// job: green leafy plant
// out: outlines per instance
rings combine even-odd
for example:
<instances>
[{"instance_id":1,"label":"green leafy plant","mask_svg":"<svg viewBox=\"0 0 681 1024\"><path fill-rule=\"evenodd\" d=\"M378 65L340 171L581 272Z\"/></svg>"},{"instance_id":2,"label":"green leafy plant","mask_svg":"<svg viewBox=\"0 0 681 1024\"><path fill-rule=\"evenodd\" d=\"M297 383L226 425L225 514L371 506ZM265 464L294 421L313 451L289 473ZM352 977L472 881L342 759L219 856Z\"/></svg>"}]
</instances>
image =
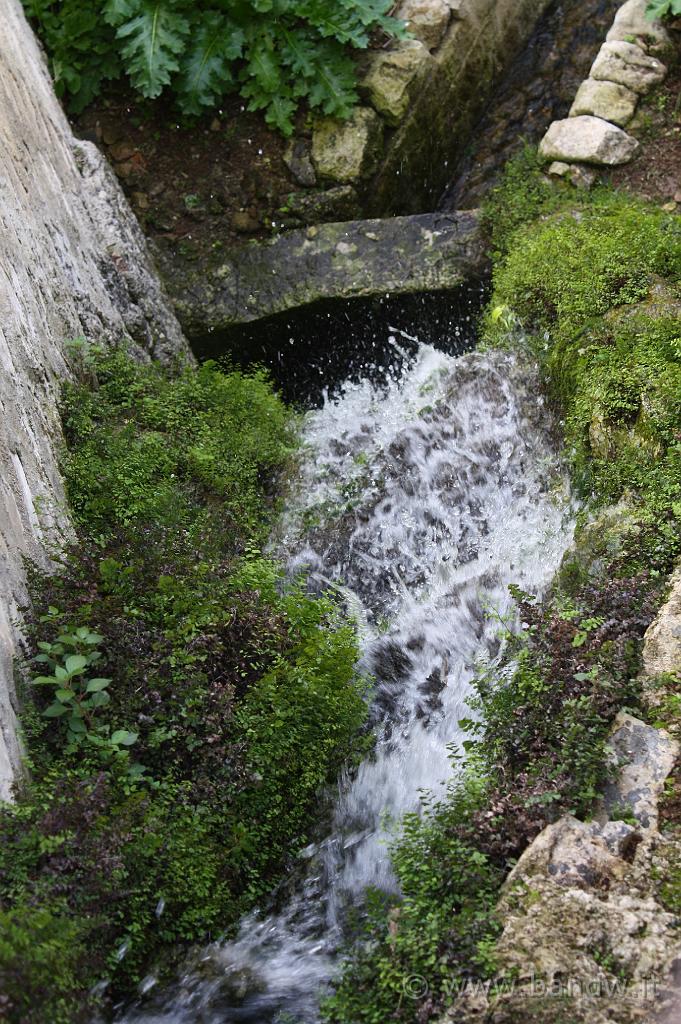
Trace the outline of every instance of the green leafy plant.
<instances>
[{"instance_id":1,"label":"green leafy plant","mask_svg":"<svg viewBox=\"0 0 681 1024\"><path fill-rule=\"evenodd\" d=\"M128 757L127 749L137 741L137 733L122 729L111 730L108 724L99 725L96 720L98 711L110 704L109 686L112 678L94 677L88 673L102 660L102 653L96 648L105 638L82 626L61 633L55 642L42 641L37 644L41 652L33 660L50 668L52 674L36 676L32 680L33 686L50 687L54 700L42 711L43 717L62 720L66 727L67 748L70 752L85 741L96 747L104 757ZM57 609L51 608L41 621L48 622L59 616Z\"/></svg>"},{"instance_id":2,"label":"green leafy plant","mask_svg":"<svg viewBox=\"0 0 681 1024\"><path fill-rule=\"evenodd\" d=\"M646 8L646 16L648 20L652 20L676 17L681 16L681 0L648 0Z\"/></svg>"},{"instance_id":3,"label":"green leafy plant","mask_svg":"<svg viewBox=\"0 0 681 1024\"><path fill-rule=\"evenodd\" d=\"M265 110L266 123L290 135L294 116L301 101L329 116L347 117L357 98L353 49L365 49L374 31L403 35L403 24L388 15L393 0L227 0L93 0L24 0L28 14L33 18L49 52L57 88L77 112L98 94L104 81L127 75L136 92L153 100L169 89L184 114L195 115L217 105L225 94L239 90L251 110Z\"/></svg>"},{"instance_id":4,"label":"green leafy plant","mask_svg":"<svg viewBox=\"0 0 681 1024\"><path fill-rule=\"evenodd\" d=\"M106 352L80 345L76 355L85 379L64 386L61 409L67 446L61 461L78 536L48 574L32 570L29 632L43 675L28 687L22 717L32 771L9 806L0 804L0 921L21 951L34 942L36 957L21 957L0 940L0 991L12 995L9 1008L0 1001L0 1016L13 1024L92 1020L95 986L106 979L105 1008L130 994L150 967L170 966L185 944L208 940L228 931L275 887L290 859L310 841L324 787L367 746L361 730L366 714L355 631L329 597L311 598L260 550L277 508L277 479L296 454L295 420L262 371L238 372L212 364L171 370L136 363L122 350ZM48 974L54 947L45 925L57 936L79 935L83 947L67 943L62 970ZM79 968L72 972L71 945Z\"/></svg>"}]
</instances>

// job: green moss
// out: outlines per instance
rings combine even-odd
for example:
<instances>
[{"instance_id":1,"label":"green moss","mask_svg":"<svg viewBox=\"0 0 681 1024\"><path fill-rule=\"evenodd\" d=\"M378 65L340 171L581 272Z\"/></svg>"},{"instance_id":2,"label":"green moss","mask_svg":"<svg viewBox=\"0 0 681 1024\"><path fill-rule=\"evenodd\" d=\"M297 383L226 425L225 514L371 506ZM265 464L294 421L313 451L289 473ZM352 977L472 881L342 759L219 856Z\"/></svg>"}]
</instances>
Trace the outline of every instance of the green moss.
<instances>
[{"instance_id":1,"label":"green moss","mask_svg":"<svg viewBox=\"0 0 681 1024\"><path fill-rule=\"evenodd\" d=\"M654 274L678 280L681 275L681 230L678 217L615 194L604 193L587 204L576 202L573 208L529 224L515 233L506 258L495 267L492 308L507 308L527 331L550 333L550 349L553 345L574 343L593 321L615 307L639 301L647 296ZM495 322L490 318L488 322L488 339L497 339L506 331L503 320Z\"/></svg>"},{"instance_id":2,"label":"green moss","mask_svg":"<svg viewBox=\"0 0 681 1024\"><path fill-rule=\"evenodd\" d=\"M326 1006L326 1019L335 1024L391 1020L415 1022L438 1018L453 1003L459 981L494 974L495 904L501 879L540 829L567 811L586 817L605 778L606 746L612 721L623 706L638 707L641 642L664 592L664 581L678 555L681 511L681 344L676 289L681 273L681 232L678 218L602 189L589 198L546 182L525 153L512 166L484 211L495 250L494 293L486 319L487 343L528 347L543 367L548 392L564 425L566 451L575 486L586 503L577 545L542 604L516 590L523 630L508 638L504 666L474 680L476 720L468 722L468 768L441 805L425 806L422 818L408 818L391 854L404 896L376 903L346 965L336 993ZM531 1000L518 1007L518 1019L570 1018L570 1010L552 1003L549 1014ZM423 994L412 998L408 987L413 974L426 980ZM586 515L600 509L600 517L590 528ZM670 281L660 292L660 274Z\"/></svg>"},{"instance_id":3,"label":"green moss","mask_svg":"<svg viewBox=\"0 0 681 1024\"><path fill-rule=\"evenodd\" d=\"M33 571L31 638L47 652L82 625L93 631L101 655L96 674L111 680L86 736L67 746L61 718L47 717L54 686L28 686L24 717L33 777L18 793L17 805L0 807L0 914L9 914L18 929L17 950L34 940L39 951L34 966L0 944L0 971L13 979L5 1016L8 1021L74 1019L92 1012L91 987L105 981L107 1001L127 996L153 963L166 962L177 946L223 935L277 883L288 863L310 840L322 789L367 743L359 735L366 713L362 682L355 672L358 651L355 633L330 598L311 599L259 550L276 509L276 479L295 452L295 422L262 373L234 373L211 364L174 373L135 364L122 352L88 355L83 366L90 382L66 388L64 471L79 534L51 577ZM67 957L62 971L49 978L50 928L83 944L76 971ZM90 739L121 729L134 739L115 756ZM22 1000L56 1009L25 1019Z\"/></svg>"},{"instance_id":4,"label":"green moss","mask_svg":"<svg viewBox=\"0 0 681 1024\"><path fill-rule=\"evenodd\" d=\"M502 258L508 249L515 232L543 214L547 214L563 206L573 198L573 192L549 181L542 172L542 163L535 148L525 145L521 151L507 163L502 179L485 198L482 207L482 224L490 240L492 253L495 262Z\"/></svg>"},{"instance_id":5,"label":"green moss","mask_svg":"<svg viewBox=\"0 0 681 1024\"><path fill-rule=\"evenodd\" d=\"M18 903L12 910L0 911L0 1018L7 1021L19 1020L24 1024L73 1024L84 1019L80 1000L75 996L83 977L82 963L87 955L79 925L58 913Z\"/></svg>"}]
</instances>

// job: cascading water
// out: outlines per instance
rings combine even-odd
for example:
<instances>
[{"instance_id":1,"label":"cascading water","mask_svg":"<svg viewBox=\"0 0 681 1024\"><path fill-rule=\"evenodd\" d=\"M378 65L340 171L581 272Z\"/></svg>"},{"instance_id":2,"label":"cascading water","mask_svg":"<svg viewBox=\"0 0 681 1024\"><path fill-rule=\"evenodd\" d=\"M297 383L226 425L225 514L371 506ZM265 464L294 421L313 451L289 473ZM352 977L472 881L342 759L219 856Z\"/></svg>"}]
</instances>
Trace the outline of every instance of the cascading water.
<instances>
[{"instance_id":1,"label":"cascading water","mask_svg":"<svg viewBox=\"0 0 681 1024\"><path fill-rule=\"evenodd\" d=\"M304 429L305 454L296 487L275 544L293 572L306 571L311 586L338 588L359 622L363 667L374 679L371 714L377 737L376 749L352 779L340 779L329 837L303 852L300 876L282 910L262 919L252 916L243 921L237 940L211 946L193 963L179 985L126 1016L127 1023L169 1024L316 1020L320 992L334 974L347 908L360 904L366 886L394 889L388 850L390 823L418 807L420 790L439 790L451 772L448 748L461 740L458 719L470 714L465 704L477 661L498 656L500 621L513 615L507 584L515 582L528 591L539 591L548 583L572 537L572 517L566 481L559 471L535 371L523 358L505 353L472 353L455 358L420 344L414 358L384 385L352 384L307 417Z\"/></svg>"}]
</instances>

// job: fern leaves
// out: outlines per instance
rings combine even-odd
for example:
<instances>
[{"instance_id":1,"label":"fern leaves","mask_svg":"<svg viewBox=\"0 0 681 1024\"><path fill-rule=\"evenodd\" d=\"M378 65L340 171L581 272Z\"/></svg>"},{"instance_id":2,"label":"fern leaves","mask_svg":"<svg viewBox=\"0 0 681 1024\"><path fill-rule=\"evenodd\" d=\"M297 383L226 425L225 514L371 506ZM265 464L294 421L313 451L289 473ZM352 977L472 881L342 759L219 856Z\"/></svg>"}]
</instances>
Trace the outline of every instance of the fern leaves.
<instances>
[{"instance_id":1,"label":"fern leaves","mask_svg":"<svg viewBox=\"0 0 681 1024\"><path fill-rule=\"evenodd\" d=\"M346 117L357 99L355 67L350 50L367 47L370 35L377 27L396 36L403 33L402 24L387 16L393 0L22 0L28 12L37 23L52 59L56 82L80 109L99 91L103 78L118 77L124 70L135 89L148 99L158 97L166 88L173 91L184 114L195 115L217 105L226 93L238 89L252 110L264 110L267 123L288 135L292 132L294 116L301 100L331 116Z\"/></svg>"},{"instance_id":2,"label":"fern leaves","mask_svg":"<svg viewBox=\"0 0 681 1024\"><path fill-rule=\"evenodd\" d=\"M170 84L172 74L179 70L178 56L183 53L190 30L190 22L164 0L110 0L105 9L105 18L117 28L116 39L123 40L121 54L128 74L133 84L144 97L153 98L159 96L165 86Z\"/></svg>"},{"instance_id":3,"label":"fern leaves","mask_svg":"<svg viewBox=\"0 0 681 1024\"><path fill-rule=\"evenodd\" d=\"M214 12L203 20L197 32L192 37L183 62L182 74L178 83L178 99L182 110L189 114L200 114L203 109L216 105L222 96L234 84L233 63L243 55L245 35L242 29L223 15Z\"/></svg>"}]
</instances>

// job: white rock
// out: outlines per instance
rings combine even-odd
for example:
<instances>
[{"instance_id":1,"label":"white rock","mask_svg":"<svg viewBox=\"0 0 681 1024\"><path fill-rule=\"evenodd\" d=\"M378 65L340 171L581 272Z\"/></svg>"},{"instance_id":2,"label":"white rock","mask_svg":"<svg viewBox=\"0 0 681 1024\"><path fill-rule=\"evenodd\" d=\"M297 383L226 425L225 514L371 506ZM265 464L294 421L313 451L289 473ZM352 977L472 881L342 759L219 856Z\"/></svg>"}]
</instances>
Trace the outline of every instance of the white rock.
<instances>
[{"instance_id":1,"label":"white rock","mask_svg":"<svg viewBox=\"0 0 681 1024\"><path fill-rule=\"evenodd\" d=\"M575 161L607 166L613 166L628 162L639 147L639 143L619 128L600 118L588 115L580 116L553 122L541 142L539 152L544 159L555 161Z\"/></svg>"},{"instance_id":2,"label":"white rock","mask_svg":"<svg viewBox=\"0 0 681 1024\"><path fill-rule=\"evenodd\" d=\"M424 44L415 39L403 41L396 49L372 55L369 64L369 68L361 84L362 93L391 126L396 126L403 119L409 107L411 100L428 70L435 65L435 61Z\"/></svg>"},{"instance_id":3,"label":"white rock","mask_svg":"<svg viewBox=\"0 0 681 1024\"><path fill-rule=\"evenodd\" d=\"M643 674L651 678L665 673L672 674L681 674L681 567L679 567L671 579L672 588L669 597L645 635L643 653Z\"/></svg>"},{"instance_id":4,"label":"white rock","mask_svg":"<svg viewBox=\"0 0 681 1024\"><path fill-rule=\"evenodd\" d=\"M429 50L433 50L437 48L442 40L447 29L452 11L446 0L404 0L397 12L397 17L405 21L411 34Z\"/></svg>"},{"instance_id":5,"label":"white rock","mask_svg":"<svg viewBox=\"0 0 681 1024\"><path fill-rule=\"evenodd\" d=\"M554 161L548 168L547 173L550 177L561 178L568 176L571 169L571 165L561 161Z\"/></svg>"},{"instance_id":6,"label":"white rock","mask_svg":"<svg viewBox=\"0 0 681 1024\"><path fill-rule=\"evenodd\" d=\"M373 173L382 152L383 124L378 115L369 108L360 106L355 109L349 119L344 121L328 118L319 119L314 126L311 154L313 165L318 175L323 179L343 183L354 182Z\"/></svg>"},{"instance_id":7,"label":"white rock","mask_svg":"<svg viewBox=\"0 0 681 1024\"><path fill-rule=\"evenodd\" d=\"M659 60L647 54L637 45L624 41L613 41L604 43L591 69L590 77L596 80L613 82L627 87L640 94L645 94L655 85L664 80L668 69Z\"/></svg>"},{"instance_id":8,"label":"white rock","mask_svg":"<svg viewBox=\"0 0 681 1024\"><path fill-rule=\"evenodd\" d=\"M663 793L665 781L674 767L679 753L679 745L665 730L655 728L621 710L614 721L608 742L613 758L612 765L615 778L604 786L603 807L608 814L620 808L628 808L643 829L657 828L658 816L658 803Z\"/></svg>"},{"instance_id":9,"label":"white rock","mask_svg":"<svg viewBox=\"0 0 681 1024\"><path fill-rule=\"evenodd\" d=\"M638 99L637 94L624 86L608 81L597 81L593 79L586 79L580 86L568 116L573 117L587 114L594 115L621 127L629 123L634 115Z\"/></svg>"},{"instance_id":10,"label":"white rock","mask_svg":"<svg viewBox=\"0 0 681 1024\"><path fill-rule=\"evenodd\" d=\"M606 41L624 41L631 42L632 36L636 41L638 45L650 52L662 52L671 48L672 44L671 37L659 20L650 20L645 17L647 0L626 0L615 16L614 22L606 37Z\"/></svg>"}]
</instances>

